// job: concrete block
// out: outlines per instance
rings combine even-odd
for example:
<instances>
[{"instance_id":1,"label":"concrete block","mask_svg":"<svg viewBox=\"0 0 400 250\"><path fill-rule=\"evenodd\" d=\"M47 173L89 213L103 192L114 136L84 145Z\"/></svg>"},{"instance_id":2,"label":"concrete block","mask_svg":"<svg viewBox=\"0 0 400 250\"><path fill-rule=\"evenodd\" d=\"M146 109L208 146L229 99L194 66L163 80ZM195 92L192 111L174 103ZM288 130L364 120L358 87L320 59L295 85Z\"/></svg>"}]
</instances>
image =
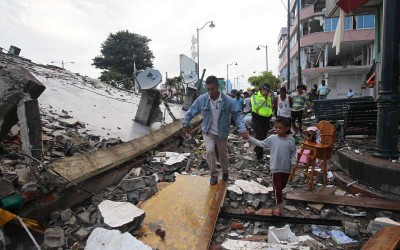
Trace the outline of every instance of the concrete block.
<instances>
[{"instance_id":1,"label":"concrete block","mask_svg":"<svg viewBox=\"0 0 400 250\"><path fill-rule=\"evenodd\" d=\"M400 226L400 223L399 223L388 218L382 217L378 217L373 220L372 219L368 225L367 230L367 231L372 234L374 234L378 231L384 227L389 226Z\"/></svg>"},{"instance_id":2,"label":"concrete block","mask_svg":"<svg viewBox=\"0 0 400 250\"><path fill-rule=\"evenodd\" d=\"M268 243L283 244L298 244L299 240L291 230L289 226L290 225L285 225L285 226L281 228L277 228L273 227L274 226L269 227L268 234Z\"/></svg>"},{"instance_id":3,"label":"concrete block","mask_svg":"<svg viewBox=\"0 0 400 250\"><path fill-rule=\"evenodd\" d=\"M227 188L227 190L229 199L234 200L234 201L237 200L241 200L243 193L239 186L235 185L232 185Z\"/></svg>"},{"instance_id":4,"label":"concrete block","mask_svg":"<svg viewBox=\"0 0 400 250\"><path fill-rule=\"evenodd\" d=\"M123 227L125 228L129 227L132 230L137 228L143 220L145 216L144 210L138 208L134 205L128 202L114 202L109 200L105 200L98 205L98 207L100 212L104 219L104 223L113 228L119 228Z\"/></svg>"},{"instance_id":5,"label":"concrete block","mask_svg":"<svg viewBox=\"0 0 400 250\"><path fill-rule=\"evenodd\" d=\"M85 240L86 239L90 232L90 231L84 228L81 228L76 232L73 234L81 241Z\"/></svg>"},{"instance_id":6,"label":"concrete block","mask_svg":"<svg viewBox=\"0 0 400 250\"><path fill-rule=\"evenodd\" d=\"M56 249L61 248L64 246L65 242L65 238L64 231L62 228L55 227L53 228L49 228L45 230L44 235L44 240L42 245L43 249Z\"/></svg>"},{"instance_id":7,"label":"concrete block","mask_svg":"<svg viewBox=\"0 0 400 250\"><path fill-rule=\"evenodd\" d=\"M138 240L129 233L128 232L121 234L121 232L117 230L109 230L102 228L95 228L90 235L86 243L85 250L106 250L110 249L117 250L128 250L132 249L143 250L151 250L152 248L146 245L142 242Z\"/></svg>"},{"instance_id":8,"label":"concrete block","mask_svg":"<svg viewBox=\"0 0 400 250\"><path fill-rule=\"evenodd\" d=\"M121 184L121 188L125 191L129 191L134 190L141 189L146 187L146 184L143 178L127 178L123 180L122 180Z\"/></svg>"},{"instance_id":9,"label":"concrete block","mask_svg":"<svg viewBox=\"0 0 400 250\"><path fill-rule=\"evenodd\" d=\"M61 215L61 221L65 222L68 221L69 221L73 214L71 209L69 208L67 209L62 211L60 217Z\"/></svg>"},{"instance_id":10,"label":"concrete block","mask_svg":"<svg viewBox=\"0 0 400 250\"><path fill-rule=\"evenodd\" d=\"M90 213L87 211L86 211L79 213L77 216L79 221L87 224L90 224Z\"/></svg>"}]
</instances>

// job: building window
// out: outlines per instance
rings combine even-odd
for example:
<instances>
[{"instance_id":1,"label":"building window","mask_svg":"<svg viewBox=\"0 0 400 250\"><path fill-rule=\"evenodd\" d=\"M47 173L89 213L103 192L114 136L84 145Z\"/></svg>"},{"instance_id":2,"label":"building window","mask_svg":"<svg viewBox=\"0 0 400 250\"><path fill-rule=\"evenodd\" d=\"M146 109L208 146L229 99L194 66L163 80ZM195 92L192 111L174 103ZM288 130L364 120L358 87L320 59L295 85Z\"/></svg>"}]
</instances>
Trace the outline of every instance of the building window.
<instances>
[{"instance_id":1,"label":"building window","mask_svg":"<svg viewBox=\"0 0 400 250\"><path fill-rule=\"evenodd\" d=\"M345 30L358 29L367 29L374 28L375 23L375 19L374 15L362 15L358 16L346 16L345 19ZM324 24L324 31L327 32L335 31L336 30L339 19L340 18L336 17L334 18L326 18Z\"/></svg>"},{"instance_id":2,"label":"building window","mask_svg":"<svg viewBox=\"0 0 400 250\"><path fill-rule=\"evenodd\" d=\"M335 31L337 26L338 20L340 18L336 17L334 18L326 18L324 24L324 31L326 32Z\"/></svg>"},{"instance_id":3,"label":"building window","mask_svg":"<svg viewBox=\"0 0 400 250\"><path fill-rule=\"evenodd\" d=\"M356 29L367 29L374 28L374 22L375 20L374 15L361 15L356 17Z\"/></svg>"}]
</instances>

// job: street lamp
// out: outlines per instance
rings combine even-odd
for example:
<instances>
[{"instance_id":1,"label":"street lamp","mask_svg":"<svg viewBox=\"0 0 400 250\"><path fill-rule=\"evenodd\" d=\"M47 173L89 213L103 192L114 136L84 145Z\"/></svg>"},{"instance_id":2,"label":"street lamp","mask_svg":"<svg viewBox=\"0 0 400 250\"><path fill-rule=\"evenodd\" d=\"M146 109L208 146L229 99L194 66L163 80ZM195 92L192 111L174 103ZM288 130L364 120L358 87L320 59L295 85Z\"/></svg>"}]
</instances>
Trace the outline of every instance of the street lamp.
<instances>
[{"instance_id":1,"label":"street lamp","mask_svg":"<svg viewBox=\"0 0 400 250\"><path fill-rule=\"evenodd\" d=\"M197 72L199 80L200 78L200 64L199 64L200 62L199 57L200 59L199 44L199 31L203 29L208 23L210 28L214 28L215 26L213 22L214 21L209 21L205 23L201 28L197 28Z\"/></svg>"},{"instance_id":2,"label":"street lamp","mask_svg":"<svg viewBox=\"0 0 400 250\"><path fill-rule=\"evenodd\" d=\"M241 76L236 76L234 79L234 83L236 79L236 89L240 90L238 89L240 89L239 84L239 79L244 77L244 75L239 75Z\"/></svg>"},{"instance_id":3,"label":"street lamp","mask_svg":"<svg viewBox=\"0 0 400 250\"><path fill-rule=\"evenodd\" d=\"M253 71L254 74L259 73L261 77L263 74L263 72L261 71Z\"/></svg>"},{"instance_id":4,"label":"street lamp","mask_svg":"<svg viewBox=\"0 0 400 250\"><path fill-rule=\"evenodd\" d=\"M74 64L74 62L65 62L63 61L59 62L51 61L50 63L56 63L61 64L63 69L64 69L64 64L66 64L70 63Z\"/></svg>"},{"instance_id":5,"label":"street lamp","mask_svg":"<svg viewBox=\"0 0 400 250\"><path fill-rule=\"evenodd\" d=\"M258 45L258 48L257 46L256 50L260 50L260 47L262 47L266 49L266 70L268 73L268 45L263 46L265 45Z\"/></svg>"},{"instance_id":6,"label":"street lamp","mask_svg":"<svg viewBox=\"0 0 400 250\"><path fill-rule=\"evenodd\" d=\"M228 74L229 70L229 66L233 65L237 66L238 65L237 62L234 62L230 64L227 64L227 77L226 84L228 84L229 76L229 72Z\"/></svg>"}]
</instances>

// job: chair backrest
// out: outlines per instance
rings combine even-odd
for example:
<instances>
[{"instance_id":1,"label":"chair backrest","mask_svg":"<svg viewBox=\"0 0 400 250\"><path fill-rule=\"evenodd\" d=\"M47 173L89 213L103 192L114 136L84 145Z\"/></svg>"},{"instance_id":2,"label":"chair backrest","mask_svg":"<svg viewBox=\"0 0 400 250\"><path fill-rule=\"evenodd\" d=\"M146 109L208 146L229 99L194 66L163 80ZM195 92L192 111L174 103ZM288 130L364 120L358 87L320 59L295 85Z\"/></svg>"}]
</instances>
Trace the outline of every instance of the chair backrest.
<instances>
[{"instance_id":1,"label":"chair backrest","mask_svg":"<svg viewBox=\"0 0 400 250\"><path fill-rule=\"evenodd\" d=\"M336 136L336 130L335 126L330 123L329 121L324 120L322 121L318 122L316 126L319 130L321 137L321 143L333 146L334 142L335 144Z\"/></svg>"}]
</instances>

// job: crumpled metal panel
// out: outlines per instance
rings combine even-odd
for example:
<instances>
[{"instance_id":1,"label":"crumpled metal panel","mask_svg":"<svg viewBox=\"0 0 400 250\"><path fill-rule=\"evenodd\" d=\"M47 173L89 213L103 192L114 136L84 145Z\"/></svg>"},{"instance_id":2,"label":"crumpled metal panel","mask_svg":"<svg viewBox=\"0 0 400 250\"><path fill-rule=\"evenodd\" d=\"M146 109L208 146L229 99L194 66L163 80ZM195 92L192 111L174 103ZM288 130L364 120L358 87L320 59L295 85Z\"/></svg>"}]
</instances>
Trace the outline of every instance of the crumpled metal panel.
<instances>
[{"instance_id":1,"label":"crumpled metal panel","mask_svg":"<svg viewBox=\"0 0 400 250\"><path fill-rule=\"evenodd\" d=\"M144 234L139 240L155 249L208 249L215 225L226 191L226 183L221 180L218 185L210 185L209 178L197 176L186 176L178 175L175 182L165 188L155 196L146 202L142 208L145 212L145 218L141 225L140 231ZM166 234L164 238L158 236L155 232L158 227L165 229Z\"/></svg>"}]
</instances>

